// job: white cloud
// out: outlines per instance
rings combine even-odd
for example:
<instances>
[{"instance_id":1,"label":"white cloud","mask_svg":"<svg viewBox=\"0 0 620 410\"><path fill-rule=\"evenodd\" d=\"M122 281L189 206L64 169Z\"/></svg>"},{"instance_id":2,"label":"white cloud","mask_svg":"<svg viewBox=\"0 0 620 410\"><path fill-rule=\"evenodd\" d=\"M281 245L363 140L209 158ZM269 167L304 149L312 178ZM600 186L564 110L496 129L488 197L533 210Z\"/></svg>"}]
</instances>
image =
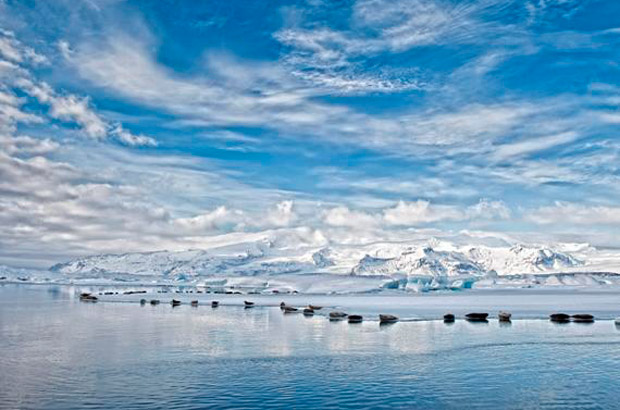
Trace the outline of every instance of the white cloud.
<instances>
[{"instance_id":1,"label":"white cloud","mask_svg":"<svg viewBox=\"0 0 620 410\"><path fill-rule=\"evenodd\" d=\"M102 140L110 136L114 137L123 144L133 146L144 145L153 146L158 145L153 138L142 135L136 135L123 128L122 124L110 124L93 108L90 97L57 92L48 84L35 78L28 66L44 63L48 60L30 48L25 46L10 33L2 32L4 36L0 38L0 54L22 65L16 65L0 60L5 63L3 70L7 71L7 77L0 75L0 115L13 117L13 121L26 122L42 122L43 118L16 109L24 103L12 94L1 89L19 89L42 104L49 106L48 117L77 124L86 135L92 138ZM63 48L62 43L58 46Z\"/></svg>"},{"instance_id":2,"label":"white cloud","mask_svg":"<svg viewBox=\"0 0 620 410\"><path fill-rule=\"evenodd\" d=\"M28 79L22 78L16 82L19 87L33 97L35 97L39 102L50 106L50 116L54 118L68 121L72 121L80 125L87 135L93 138L103 139L107 134L107 123L90 107L91 103L89 97L80 97L73 95L58 95L48 84L43 82L38 84Z\"/></svg>"},{"instance_id":3,"label":"white cloud","mask_svg":"<svg viewBox=\"0 0 620 410\"><path fill-rule=\"evenodd\" d=\"M492 42L494 37L481 35L490 27L477 13L489 13L494 2L477 2L482 8L438 1L406 0L387 1L361 0L356 3L349 26L336 30L314 21L286 27L275 36L287 47L282 62L242 61L225 54L207 54L204 70L179 74L159 63L154 45L136 36L112 35L106 43L58 41L58 52L86 79L121 99L171 115L174 126L204 127L217 140L259 144L262 137L250 137L221 128L238 126L261 127L281 138L319 139L334 146L344 145L373 150L415 163L419 159L431 164L432 171L413 169L411 181L395 172L393 177L361 178L347 175L338 180L324 178L330 208L316 216L316 209L298 200L300 193L263 188L253 180L242 182L243 173L223 170L198 157L152 155L90 140L64 142L61 150L57 139L17 134L15 124L44 122L43 115L32 114L23 104L34 99L50 108L45 118L77 124L90 139L114 141L131 146L156 146L155 140L108 118L96 109L96 101L87 96L64 93L39 80L28 67L45 62L6 33L0 46L0 80L5 86L0 88L0 225L9 228L0 234L0 247L21 256L53 255L200 246L231 230L242 236L261 229L301 230L323 242L335 238L358 242L360 228L365 239L393 235L407 241L414 226L445 222L509 219L512 211L504 202L484 199L470 206L445 205L445 198L481 197L479 190L496 181L524 186L558 182L617 185L617 152L551 160L528 160L532 153L575 141L600 123L617 124L615 112L579 114L585 101L569 94L557 98L513 100L510 95L490 103L436 101L429 95L429 104L376 114L319 97L340 93L401 91L426 86L422 67L402 73L390 67L369 73L356 62L386 52L398 53L418 46ZM540 209L531 219L548 225L556 213L568 215L565 221L616 221L615 207L596 207L596 213L565 205ZM509 57L506 51L484 48L484 55L461 71L458 80L470 87L469 79L486 75ZM382 198L362 192L348 198L333 192L343 187L383 194ZM401 201L391 207L393 195L404 198L434 198L430 201ZM477 184L460 183L455 173L482 181ZM499 167L492 159L510 159L511 167ZM28 94L20 99L11 91L16 87ZM595 165L610 171L604 175L597 174ZM607 95L604 104L612 104L614 96Z\"/></svg>"},{"instance_id":4,"label":"white cloud","mask_svg":"<svg viewBox=\"0 0 620 410\"><path fill-rule=\"evenodd\" d=\"M209 61L210 75L190 77L177 75L157 63L145 44L135 39L112 37L107 44L88 44L76 49L73 61L83 77L135 103L162 110L177 117L172 125L190 125L208 128L246 126L258 126L275 131L284 138L305 138L311 136L333 144L345 144L387 152L395 155L429 157L429 149L446 146L458 153L457 147L470 153L474 148L472 141L485 143L476 145L476 149L492 150L492 142L509 134L519 131L541 128L535 135L547 129L540 125L550 123L549 128L558 122L549 121L549 116L557 114L558 105L541 102L516 101L491 104L472 104L453 109L405 112L395 117L372 116L342 105L324 103L315 99L316 90L303 85L283 69L273 64L249 64L220 55L211 55ZM446 151L436 151L435 155L444 155Z\"/></svg>"},{"instance_id":5,"label":"white cloud","mask_svg":"<svg viewBox=\"0 0 620 410\"><path fill-rule=\"evenodd\" d=\"M600 119L605 122L612 124L620 124L620 113L612 112L600 112L599 115Z\"/></svg>"},{"instance_id":6,"label":"white cloud","mask_svg":"<svg viewBox=\"0 0 620 410\"><path fill-rule=\"evenodd\" d=\"M567 144L573 142L580 137L578 133L569 131L559 134L528 139L499 146L497 150L493 153L493 158L497 160L502 161L512 157L523 156L552 148L558 146Z\"/></svg>"},{"instance_id":7,"label":"white cloud","mask_svg":"<svg viewBox=\"0 0 620 410\"><path fill-rule=\"evenodd\" d=\"M399 201L394 207L383 210L383 219L386 224L400 226L413 226L444 221L461 221L491 219L506 219L510 218L511 213L509 208L501 201L493 201L486 199L481 199L478 203L465 208L449 205L433 204L429 201L419 200L412 202Z\"/></svg>"},{"instance_id":8,"label":"white cloud","mask_svg":"<svg viewBox=\"0 0 620 410\"><path fill-rule=\"evenodd\" d=\"M274 227L285 227L291 225L298 217L294 209L294 204L292 200L287 200L276 204L275 208L267 212L266 218L263 220L258 220L253 222L249 222L249 224L263 227L267 226Z\"/></svg>"},{"instance_id":9,"label":"white cloud","mask_svg":"<svg viewBox=\"0 0 620 410\"><path fill-rule=\"evenodd\" d=\"M244 214L240 211L235 210L231 211L224 206L220 206L212 211L200 214L196 216L187 218L179 218L174 220L172 223L182 229L182 232L194 235L207 235L227 228L228 226L235 225L241 222Z\"/></svg>"},{"instance_id":10,"label":"white cloud","mask_svg":"<svg viewBox=\"0 0 620 410\"><path fill-rule=\"evenodd\" d=\"M395 207L383 210L383 218L386 223L390 225L412 226L446 220L458 220L463 219L464 215L458 208L452 206L442 205L431 205L430 201L421 200L412 202L399 201Z\"/></svg>"},{"instance_id":11,"label":"white cloud","mask_svg":"<svg viewBox=\"0 0 620 410\"><path fill-rule=\"evenodd\" d=\"M246 218L243 212L219 206L210 211L197 213L188 217L172 217L175 206L157 201L149 181L131 181L128 177L123 181L108 180L109 168L117 168L120 174L130 174L123 163L115 163L96 167L95 173L40 156L34 156L22 159L0 151L0 225L8 228L0 232L0 246L3 250L2 259L13 258L35 262L40 259L45 263L61 260L72 255L95 253L198 247L210 237L237 229L237 225L249 219L261 220L256 216ZM170 186L165 189L169 192L176 192L177 187ZM168 170L168 179L175 170Z\"/></svg>"},{"instance_id":12,"label":"white cloud","mask_svg":"<svg viewBox=\"0 0 620 410\"><path fill-rule=\"evenodd\" d=\"M346 227L361 230L374 227L378 224L378 218L374 215L359 211L352 210L345 206L338 206L323 213L323 222L329 226L338 227Z\"/></svg>"},{"instance_id":13,"label":"white cloud","mask_svg":"<svg viewBox=\"0 0 620 410\"><path fill-rule=\"evenodd\" d=\"M398 0L394 1L378 0L360 0L355 3L353 16L356 25L375 30L380 35L375 47L380 48L386 47L394 51L401 51L417 46L440 43L448 40L456 41L464 35L465 30L471 31L476 24L481 24L473 19L473 15L477 8L475 4L458 7L450 4L432 0Z\"/></svg>"},{"instance_id":14,"label":"white cloud","mask_svg":"<svg viewBox=\"0 0 620 410\"><path fill-rule=\"evenodd\" d=\"M0 88L0 148L6 153L10 155L17 154L41 155L55 150L59 145L48 138L35 138L25 135L15 135L17 129L16 126L19 123L32 124L40 123L44 120L36 115L22 111L22 106L25 100L8 91L2 91Z\"/></svg>"},{"instance_id":15,"label":"white cloud","mask_svg":"<svg viewBox=\"0 0 620 410\"><path fill-rule=\"evenodd\" d=\"M73 51L70 46L69 42L65 40L59 40L57 43L58 50L65 59L70 59L73 53Z\"/></svg>"},{"instance_id":16,"label":"white cloud","mask_svg":"<svg viewBox=\"0 0 620 410\"><path fill-rule=\"evenodd\" d=\"M566 227L573 225L594 225L615 226L620 225L620 207L612 206L592 205L564 202L556 202L554 205L541 207L526 214L526 219L538 224L548 225L553 224L562 225Z\"/></svg>"},{"instance_id":17,"label":"white cloud","mask_svg":"<svg viewBox=\"0 0 620 410\"><path fill-rule=\"evenodd\" d=\"M268 201L282 194L245 186L221 174L201 170L197 160L190 158L158 156L138 156L128 151L91 142L97 149L64 143L61 150L57 141L17 134L16 124L38 120L20 110L25 100L4 90L0 94L0 210L0 225L8 228L0 231L1 260L44 265L75 255L103 252L136 251L169 248L174 249L203 246L213 237L260 221L262 226L290 226L297 218L292 201L281 201L268 211L257 210L250 214L220 204L207 212L194 210L197 198L212 197L220 203L227 201L243 204L241 198L259 208ZM51 87L42 86L29 89L44 101L50 101L56 97ZM56 158L78 159L77 166L47 157L52 152ZM114 138L123 138L123 127L118 124L111 134ZM189 216L175 216L181 212Z\"/></svg>"},{"instance_id":18,"label":"white cloud","mask_svg":"<svg viewBox=\"0 0 620 410\"><path fill-rule=\"evenodd\" d=\"M292 12L296 18L289 18L294 22L275 33L274 37L286 47L283 60L299 77L320 87L339 93L400 92L408 90L429 88L424 74L417 68L404 73L402 69L385 65L378 71L373 63L373 72L364 68L363 60L386 52L399 53L418 47L434 45L484 43L484 35L492 24L487 22L481 16L494 1L471 2L459 4L434 0L359 0L353 3L348 26L335 29L315 15L312 9L302 14L296 9Z\"/></svg>"},{"instance_id":19,"label":"white cloud","mask_svg":"<svg viewBox=\"0 0 620 410\"><path fill-rule=\"evenodd\" d=\"M9 38L0 38L0 54L5 58L14 62L22 62L22 56L13 45Z\"/></svg>"},{"instance_id":20,"label":"white cloud","mask_svg":"<svg viewBox=\"0 0 620 410\"><path fill-rule=\"evenodd\" d=\"M509 133L539 112L539 108L529 103L505 103L488 105L473 104L451 112L430 112L408 118L408 127L419 143L433 145L440 145L463 144L469 142L473 139L491 140Z\"/></svg>"},{"instance_id":21,"label":"white cloud","mask_svg":"<svg viewBox=\"0 0 620 410\"><path fill-rule=\"evenodd\" d=\"M509 219L511 216L511 211L503 201L494 201L486 199L482 199L476 204L468 207L465 212L468 218L473 219L493 219L497 218L502 219Z\"/></svg>"},{"instance_id":22,"label":"white cloud","mask_svg":"<svg viewBox=\"0 0 620 410\"><path fill-rule=\"evenodd\" d=\"M357 55L372 54L387 50L394 52L403 51L413 47L457 42L480 41L479 34L486 23L476 18L476 13L484 10L485 2L473 3L459 6L433 0L360 0L354 3L350 27L342 30L334 30L311 21L307 25L313 28L289 27L277 32L275 37L284 44L292 47L299 58L306 57L318 64L336 63L345 64L347 58Z\"/></svg>"},{"instance_id":23,"label":"white cloud","mask_svg":"<svg viewBox=\"0 0 620 410\"><path fill-rule=\"evenodd\" d=\"M367 93L377 92L381 93L400 92L408 90L419 90L424 88L425 84L423 80L417 78L407 79L405 75L398 77L398 73L388 74L371 75L366 73L357 73L349 71L340 72L332 71L313 71L294 69L292 72L293 75L317 87L338 93L346 94Z\"/></svg>"},{"instance_id":24,"label":"white cloud","mask_svg":"<svg viewBox=\"0 0 620 410\"><path fill-rule=\"evenodd\" d=\"M34 114L23 111L21 107L22 107L24 101L8 91L4 92L0 88L0 130L4 130L6 132L10 129L12 130L15 124L19 122L24 123L39 123L43 121L42 118Z\"/></svg>"},{"instance_id":25,"label":"white cloud","mask_svg":"<svg viewBox=\"0 0 620 410\"><path fill-rule=\"evenodd\" d=\"M6 153L11 154L43 155L54 151L59 147L58 143L48 138L42 139L34 138L26 135L13 137L0 134L0 146Z\"/></svg>"},{"instance_id":26,"label":"white cloud","mask_svg":"<svg viewBox=\"0 0 620 410\"><path fill-rule=\"evenodd\" d=\"M330 167L317 168L313 173L319 177L317 186L324 189L344 189L356 192L364 191L379 194L398 194L400 198L417 197L423 191L426 198L451 197L465 198L479 196L477 190L470 186L465 186L439 176L422 176L415 172L384 177L374 177L366 175L364 173Z\"/></svg>"},{"instance_id":27,"label":"white cloud","mask_svg":"<svg viewBox=\"0 0 620 410\"><path fill-rule=\"evenodd\" d=\"M90 101L86 96L82 98L72 95L62 96L52 98L51 103L51 109L50 113L52 117L67 120L72 120L79 124L86 133L88 135L95 138L104 138L107 133L107 128L106 124L94 111L90 109Z\"/></svg>"},{"instance_id":28,"label":"white cloud","mask_svg":"<svg viewBox=\"0 0 620 410\"><path fill-rule=\"evenodd\" d=\"M35 65L42 65L48 63L48 59L44 56L40 55L36 51L29 47L24 46L20 41L16 39L14 33L6 30L0 29L0 56L15 63L27 63Z\"/></svg>"},{"instance_id":29,"label":"white cloud","mask_svg":"<svg viewBox=\"0 0 620 410\"><path fill-rule=\"evenodd\" d=\"M560 17L569 18L584 5L587 1L577 0L531 0L525 3L525 7L529 14L529 22L530 24L538 22L546 17L559 15Z\"/></svg>"},{"instance_id":30,"label":"white cloud","mask_svg":"<svg viewBox=\"0 0 620 410\"><path fill-rule=\"evenodd\" d=\"M136 135L123 128L121 124L117 124L112 127L109 133L116 138L121 142L126 145L133 146L156 146L158 145L156 140L150 137L142 135Z\"/></svg>"},{"instance_id":31,"label":"white cloud","mask_svg":"<svg viewBox=\"0 0 620 410\"><path fill-rule=\"evenodd\" d=\"M156 63L144 44L125 38L114 38L106 45L95 45L85 46L76 51L75 65L84 77L129 99L147 106L161 109L181 117L187 121L198 121L206 127L237 126L259 126L296 133L315 133L317 124L333 124L340 118L351 113L347 108L327 105L312 101L309 91L300 87L287 73L274 65L254 63L250 66L221 55L212 56L209 65L212 71L211 77L186 78L174 74Z\"/></svg>"}]
</instances>

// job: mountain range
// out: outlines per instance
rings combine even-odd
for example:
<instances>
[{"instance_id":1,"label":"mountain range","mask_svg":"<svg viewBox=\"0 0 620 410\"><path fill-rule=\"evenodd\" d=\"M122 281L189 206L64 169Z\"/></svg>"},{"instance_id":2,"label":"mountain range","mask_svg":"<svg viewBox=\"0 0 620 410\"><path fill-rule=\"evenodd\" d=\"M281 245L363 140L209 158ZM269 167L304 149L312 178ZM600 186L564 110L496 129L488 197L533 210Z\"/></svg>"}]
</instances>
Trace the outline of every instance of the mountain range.
<instances>
[{"instance_id":1,"label":"mountain range","mask_svg":"<svg viewBox=\"0 0 620 410\"><path fill-rule=\"evenodd\" d=\"M266 235L262 238L203 249L105 254L82 257L52 266L47 273L63 280L76 281L138 281L154 283L200 283L223 279L229 283L288 283L288 288L293 289L300 280L310 285L314 274L317 281L348 281L358 279L373 286L418 290L432 288L458 288L506 283L529 284L606 284L620 272L620 252L611 250L598 250L586 244L529 245L523 244L466 245L444 240L432 239L413 243L403 242L379 242L360 245L332 245L322 246L302 241ZM3 268L0 272L5 278L28 278L28 271Z\"/></svg>"}]
</instances>

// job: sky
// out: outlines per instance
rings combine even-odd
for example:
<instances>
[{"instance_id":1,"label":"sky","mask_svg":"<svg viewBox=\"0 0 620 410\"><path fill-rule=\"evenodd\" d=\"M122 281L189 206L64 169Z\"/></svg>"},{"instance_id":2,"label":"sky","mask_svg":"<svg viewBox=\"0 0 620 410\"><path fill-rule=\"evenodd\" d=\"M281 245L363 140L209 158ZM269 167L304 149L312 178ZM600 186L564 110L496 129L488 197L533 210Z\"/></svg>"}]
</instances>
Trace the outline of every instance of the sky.
<instances>
[{"instance_id":1,"label":"sky","mask_svg":"<svg viewBox=\"0 0 620 410\"><path fill-rule=\"evenodd\" d=\"M321 246L426 237L490 237L536 243L587 242L599 247L619 247L620 238L620 2L613 0L374 0L240 1L0 0L0 264L43 267L81 255L169 249L206 248L225 242L248 240L265 235L293 235L300 241Z\"/></svg>"}]
</instances>

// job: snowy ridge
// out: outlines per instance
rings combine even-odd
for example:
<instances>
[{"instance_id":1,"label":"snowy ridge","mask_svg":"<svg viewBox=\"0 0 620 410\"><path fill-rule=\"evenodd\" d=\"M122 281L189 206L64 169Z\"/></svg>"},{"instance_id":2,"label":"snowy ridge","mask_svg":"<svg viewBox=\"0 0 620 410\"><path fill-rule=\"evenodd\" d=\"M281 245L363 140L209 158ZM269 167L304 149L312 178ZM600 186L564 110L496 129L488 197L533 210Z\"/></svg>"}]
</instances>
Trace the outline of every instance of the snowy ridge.
<instances>
[{"instance_id":1,"label":"snowy ridge","mask_svg":"<svg viewBox=\"0 0 620 410\"><path fill-rule=\"evenodd\" d=\"M52 266L51 271L78 277L95 277L115 275L123 275L156 276L177 281L192 280L202 276L219 276L223 275L238 276L248 276L278 274L297 273L303 270L310 270L314 265L309 260L305 263L290 259L279 257L283 250L274 248L273 242L266 240L244 243L226 246L209 250L165 251L158 251L154 252L98 255L82 258Z\"/></svg>"},{"instance_id":2,"label":"snowy ridge","mask_svg":"<svg viewBox=\"0 0 620 410\"><path fill-rule=\"evenodd\" d=\"M277 284L282 289L296 290L300 288L327 291L343 291L342 287L346 283L349 290L370 291L385 289L402 289L416 291L498 286L580 286L620 284L620 252L612 250L597 250L586 244L529 245L519 244L471 244L435 239L413 242L382 242L357 245L331 244L313 240L307 241L294 233L260 236L207 249L143 252L89 256L54 265L50 270L31 274L27 271L0 267L0 276L7 280L22 280L71 281L135 282L148 283L204 283L217 281L228 284L243 284L272 289Z\"/></svg>"},{"instance_id":3,"label":"snowy ridge","mask_svg":"<svg viewBox=\"0 0 620 410\"><path fill-rule=\"evenodd\" d=\"M359 277L382 277L393 280L390 286L401 288L450 288L469 287L478 282L482 284L504 277L504 282L531 275L559 274L585 274L589 272L620 272L620 253L604 253L585 245L561 244L556 247L517 244L508 246L470 246L432 239L423 243L404 243L386 242L363 245L332 245L319 247L315 244L299 241L294 237L266 237L257 240L237 243L209 249L178 251L163 251L89 256L53 266L50 271L75 279L129 280L137 277L179 282L194 282L210 278L268 277L288 275L326 274ZM606 263L600 264L602 254Z\"/></svg>"},{"instance_id":4,"label":"snowy ridge","mask_svg":"<svg viewBox=\"0 0 620 410\"><path fill-rule=\"evenodd\" d=\"M584 265L584 261L578 259L570 254L558 251L545 247L527 247L523 245L517 245L507 249L503 248L472 248L467 251L467 255L470 259L475 260L483 266L488 271L494 271L502 275L554 271L558 272L571 268Z\"/></svg>"},{"instance_id":5,"label":"snowy ridge","mask_svg":"<svg viewBox=\"0 0 620 410\"><path fill-rule=\"evenodd\" d=\"M408 248L395 257L385 259L374 257L367 255L353 268L353 273L362 275L367 274L375 275L378 274L384 274L388 275L398 273L410 275L433 276L446 276L469 275L483 276L487 273L484 268L474 260L469 259L463 254L459 252L441 251L437 251L430 247L422 248Z\"/></svg>"}]
</instances>

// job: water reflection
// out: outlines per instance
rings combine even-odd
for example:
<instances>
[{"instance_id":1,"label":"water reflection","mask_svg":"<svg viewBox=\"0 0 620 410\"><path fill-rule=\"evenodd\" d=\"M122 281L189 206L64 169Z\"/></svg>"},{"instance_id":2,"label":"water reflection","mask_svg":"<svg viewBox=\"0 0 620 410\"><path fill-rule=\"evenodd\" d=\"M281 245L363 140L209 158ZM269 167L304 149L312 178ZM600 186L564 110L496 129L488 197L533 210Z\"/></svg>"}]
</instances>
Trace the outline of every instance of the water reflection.
<instances>
[{"instance_id":1,"label":"water reflection","mask_svg":"<svg viewBox=\"0 0 620 410\"><path fill-rule=\"evenodd\" d=\"M50 286L47 290L48 295L53 299L61 299L65 297L65 296L62 291L62 287L58 286Z\"/></svg>"},{"instance_id":2,"label":"water reflection","mask_svg":"<svg viewBox=\"0 0 620 410\"><path fill-rule=\"evenodd\" d=\"M352 325L346 321L330 322L323 313L310 317L282 313L278 306L249 308L227 305L214 310L206 303L192 308L186 301L174 309L169 303L141 306L137 303L109 303L85 304L72 297L74 290L61 287L1 287L0 292L0 403L7 407L72 408L77 403L89 403L92 408L118 407L165 408L214 407L342 408L417 407L458 407L459 402L474 407L499 408L543 407L582 408L590 406L613 407L617 402L615 382L620 379L619 328L604 320L584 326L555 324L542 320L517 320L512 323L458 321L444 324L442 320L381 324L374 320Z\"/></svg>"}]
</instances>

